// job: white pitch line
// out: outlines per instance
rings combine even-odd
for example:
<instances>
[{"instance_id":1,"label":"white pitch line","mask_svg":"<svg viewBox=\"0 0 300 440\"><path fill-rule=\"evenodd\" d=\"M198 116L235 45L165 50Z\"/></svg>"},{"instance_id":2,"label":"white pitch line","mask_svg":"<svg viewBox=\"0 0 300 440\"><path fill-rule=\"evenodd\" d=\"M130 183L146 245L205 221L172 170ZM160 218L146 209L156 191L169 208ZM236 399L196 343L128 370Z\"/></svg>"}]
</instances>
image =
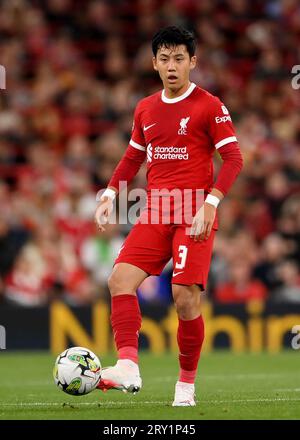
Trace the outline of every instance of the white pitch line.
<instances>
[{"instance_id":1,"label":"white pitch line","mask_svg":"<svg viewBox=\"0 0 300 440\"><path fill-rule=\"evenodd\" d=\"M261 380L272 378L280 378L293 375L299 375L299 372L289 372L287 373L275 373L265 374L261 373L239 374L210 374L206 375L204 372L201 376L202 379L216 380L217 379L223 380L226 379L263 379ZM153 382L167 382L176 381L176 376L166 376L162 378L158 377L152 379Z\"/></svg>"},{"instance_id":2,"label":"white pitch line","mask_svg":"<svg viewBox=\"0 0 300 440\"><path fill-rule=\"evenodd\" d=\"M135 401L126 401L128 402L120 401L84 402L74 403L42 402L36 402L28 403L30 402L10 403L0 403L0 407L30 407L39 406L43 407L48 406L58 406L63 407L74 406L75 408L79 406L96 406L100 408L109 405L139 405L143 404L148 405L164 405L171 404L171 401L140 401ZM300 401L300 398L261 398L259 399L249 399L217 400L200 400L199 404L221 404L228 403L226 404L243 403L254 403L275 402Z\"/></svg>"},{"instance_id":3,"label":"white pitch line","mask_svg":"<svg viewBox=\"0 0 300 440\"><path fill-rule=\"evenodd\" d=\"M14 403L0 403L0 406L12 406L16 407L21 406L27 407L36 406L57 406L64 407L75 406L73 407L80 406L95 406L100 407L106 405L115 405L148 404L167 404L171 402L155 401L135 401L137 402L130 401L126 402L122 401L104 401L102 402L85 402L73 403L43 402L34 402L30 403L26 402Z\"/></svg>"},{"instance_id":4,"label":"white pitch line","mask_svg":"<svg viewBox=\"0 0 300 440\"><path fill-rule=\"evenodd\" d=\"M231 374L225 375L227 374L213 375L207 375L203 374L203 378L212 379L230 379L247 379L251 378L256 379L280 378L285 377L289 377L292 375L299 376L299 372L297 370L297 372L275 373L266 374L262 373L237 374Z\"/></svg>"},{"instance_id":5,"label":"white pitch line","mask_svg":"<svg viewBox=\"0 0 300 440\"><path fill-rule=\"evenodd\" d=\"M300 398L263 398L259 399L242 399L224 400L204 401L201 402L206 403L211 403L215 404L220 403L250 403L259 402L257 403L263 402L292 401L300 401Z\"/></svg>"},{"instance_id":6,"label":"white pitch line","mask_svg":"<svg viewBox=\"0 0 300 440\"><path fill-rule=\"evenodd\" d=\"M276 389L273 391L278 392L300 392L300 388L288 388L284 389Z\"/></svg>"}]
</instances>

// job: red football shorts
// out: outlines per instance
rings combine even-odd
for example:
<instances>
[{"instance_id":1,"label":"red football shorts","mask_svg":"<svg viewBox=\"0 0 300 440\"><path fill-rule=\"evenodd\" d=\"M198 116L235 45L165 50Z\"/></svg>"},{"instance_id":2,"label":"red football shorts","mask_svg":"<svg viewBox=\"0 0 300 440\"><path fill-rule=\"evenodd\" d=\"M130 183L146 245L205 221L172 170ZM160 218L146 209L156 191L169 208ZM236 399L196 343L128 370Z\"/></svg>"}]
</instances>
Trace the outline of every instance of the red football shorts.
<instances>
[{"instance_id":1,"label":"red football shorts","mask_svg":"<svg viewBox=\"0 0 300 440\"><path fill-rule=\"evenodd\" d=\"M186 232L186 225L168 224L143 224L138 222L133 227L126 239L114 264L123 263L128 263L138 267L150 275L160 275L163 269L170 259L173 258L173 265L172 284L190 285L197 284L204 291L207 281L213 248L213 244L216 228L213 228L209 237L206 241L196 242Z\"/></svg>"}]
</instances>

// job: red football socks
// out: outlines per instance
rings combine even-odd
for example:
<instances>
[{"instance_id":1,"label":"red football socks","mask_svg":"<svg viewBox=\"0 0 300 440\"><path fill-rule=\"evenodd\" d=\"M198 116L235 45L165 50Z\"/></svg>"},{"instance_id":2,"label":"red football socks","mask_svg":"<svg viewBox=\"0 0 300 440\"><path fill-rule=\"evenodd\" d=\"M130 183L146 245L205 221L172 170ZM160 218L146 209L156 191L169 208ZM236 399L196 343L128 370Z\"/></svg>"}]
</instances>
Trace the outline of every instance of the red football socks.
<instances>
[{"instance_id":1,"label":"red football socks","mask_svg":"<svg viewBox=\"0 0 300 440\"><path fill-rule=\"evenodd\" d=\"M179 323L177 335L177 339L180 353L179 354L180 371L179 380L180 382L194 383L197 372L197 368L203 341L204 339L204 324L202 316L201 314L199 317L192 320L183 320L179 319Z\"/></svg>"},{"instance_id":2,"label":"red football socks","mask_svg":"<svg viewBox=\"0 0 300 440\"><path fill-rule=\"evenodd\" d=\"M138 337L141 326L142 319L138 301L136 295L126 294L114 296L113 295L111 305L111 322L113 330L115 342L118 352L118 359L129 359L137 363L138 363Z\"/></svg>"}]
</instances>

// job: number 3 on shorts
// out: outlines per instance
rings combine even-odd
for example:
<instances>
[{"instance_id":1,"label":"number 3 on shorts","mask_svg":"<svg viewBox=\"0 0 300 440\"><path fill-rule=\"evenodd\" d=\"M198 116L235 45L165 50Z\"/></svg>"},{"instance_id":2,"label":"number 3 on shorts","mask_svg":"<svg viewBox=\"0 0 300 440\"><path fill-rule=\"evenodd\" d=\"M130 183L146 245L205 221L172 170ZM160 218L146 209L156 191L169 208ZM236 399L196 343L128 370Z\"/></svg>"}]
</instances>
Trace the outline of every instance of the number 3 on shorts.
<instances>
[{"instance_id":1,"label":"number 3 on shorts","mask_svg":"<svg viewBox=\"0 0 300 440\"><path fill-rule=\"evenodd\" d=\"M187 246L183 245L179 245L178 250L178 255L180 259L180 262L178 263L176 263L175 268L178 269L183 269L185 266L188 250Z\"/></svg>"}]
</instances>

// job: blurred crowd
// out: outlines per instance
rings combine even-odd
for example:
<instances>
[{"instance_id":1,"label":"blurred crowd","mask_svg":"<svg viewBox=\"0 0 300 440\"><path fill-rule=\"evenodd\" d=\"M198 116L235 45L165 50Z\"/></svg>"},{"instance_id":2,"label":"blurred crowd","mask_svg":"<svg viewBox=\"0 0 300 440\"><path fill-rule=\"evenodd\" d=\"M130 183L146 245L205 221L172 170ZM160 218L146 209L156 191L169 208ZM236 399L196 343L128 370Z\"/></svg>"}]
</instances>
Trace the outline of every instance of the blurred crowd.
<instances>
[{"instance_id":1,"label":"blurred crowd","mask_svg":"<svg viewBox=\"0 0 300 440\"><path fill-rule=\"evenodd\" d=\"M292 87L292 66L300 63L300 5L298 0L108 0L1 0L0 5L0 60L6 71L6 90L0 90L0 302L11 302L26 306L44 305L56 297L75 305L88 304L100 298L108 299L107 280L114 260L129 229L127 225L110 225L102 236L97 231L93 220L96 192L105 186L127 146L131 131L133 111L138 100L160 89L162 84L152 68L151 38L160 27L171 24L182 25L194 30L198 41L198 64L191 77L194 82L222 99L231 112L244 158L244 169L231 191L219 208L220 229L217 235L209 280L208 297L220 303L238 302L243 303L255 299L283 302L300 302L300 90ZM169 286L171 264L160 278L150 277L139 290L141 302L172 301ZM145 163L131 186L145 187ZM215 168L217 174L221 161L216 155Z\"/></svg>"}]
</instances>

